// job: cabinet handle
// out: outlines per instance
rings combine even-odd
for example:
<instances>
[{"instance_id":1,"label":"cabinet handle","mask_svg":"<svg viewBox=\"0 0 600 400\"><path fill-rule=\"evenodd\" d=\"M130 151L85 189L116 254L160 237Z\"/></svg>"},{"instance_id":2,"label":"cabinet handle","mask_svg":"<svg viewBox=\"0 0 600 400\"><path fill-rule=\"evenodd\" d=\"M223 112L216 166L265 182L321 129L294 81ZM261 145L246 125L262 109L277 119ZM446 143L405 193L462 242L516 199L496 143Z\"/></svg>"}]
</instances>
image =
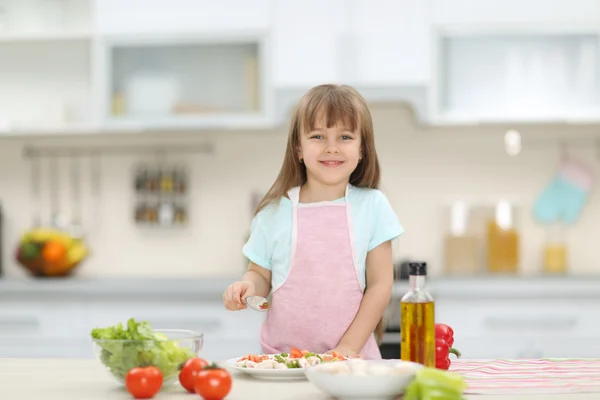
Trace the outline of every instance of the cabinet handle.
<instances>
[{"instance_id":1,"label":"cabinet handle","mask_svg":"<svg viewBox=\"0 0 600 400\"><path fill-rule=\"evenodd\" d=\"M545 318L523 317L519 318L511 317L490 317L485 319L484 324L487 327L493 329L499 329L514 330L518 324L520 330L532 329L536 330L543 329L559 329L568 330L574 328L577 323L577 319L573 317L551 317Z\"/></svg>"},{"instance_id":2,"label":"cabinet handle","mask_svg":"<svg viewBox=\"0 0 600 400\"><path fill-rule=\"evenodd\" d=\"M17 333L21 334L26 333L33 333L38 332L40 328L40 321L34 318L18 317L19 316L12 317L5 317L0 317L0 334L12 334Z\"/></svg>"}]
</instances>

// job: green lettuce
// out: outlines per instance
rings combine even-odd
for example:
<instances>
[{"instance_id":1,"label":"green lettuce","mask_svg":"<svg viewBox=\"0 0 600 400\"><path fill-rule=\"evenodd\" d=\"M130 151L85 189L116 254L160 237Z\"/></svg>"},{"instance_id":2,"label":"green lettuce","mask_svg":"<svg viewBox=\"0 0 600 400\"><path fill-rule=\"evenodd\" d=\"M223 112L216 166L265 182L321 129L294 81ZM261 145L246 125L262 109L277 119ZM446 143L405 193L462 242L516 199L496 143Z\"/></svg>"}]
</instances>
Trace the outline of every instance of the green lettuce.
<instances>
[{"instance_id":1,"label":"green lettuce","mask_svg":"<svg viewBox=\"0 0 600 400\"><path fill-rule=\"evenodd\" d=\"M153 365L160 369L163 374L165 380L171 378L179 373L179 366L188 359L197 356L194 352L188 348L180 347L176 341L170 340L164 335L154 331L148 321L142 321L136 322L132 317L125 328L121 323L109 327L92 329L91 336L102 349L100 356L101 362L110 369L111 373L120 380L124 379L129 370L136 367Z\"/></svg>"}]
</instances>

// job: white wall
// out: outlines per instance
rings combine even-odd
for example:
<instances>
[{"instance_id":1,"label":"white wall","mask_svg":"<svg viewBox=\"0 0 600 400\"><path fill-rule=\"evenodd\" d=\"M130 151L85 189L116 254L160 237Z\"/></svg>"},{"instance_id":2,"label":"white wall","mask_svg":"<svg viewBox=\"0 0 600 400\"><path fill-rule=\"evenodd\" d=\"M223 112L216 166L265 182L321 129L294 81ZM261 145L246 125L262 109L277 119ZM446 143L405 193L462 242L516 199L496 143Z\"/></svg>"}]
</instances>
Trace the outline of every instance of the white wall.
<instances>
[{"instance_id":1,"label":"white wall","mask_svg":"<svg viewBox=\"0 0 600 400\"><path fill-rule=\"evenodd\" d=\"M85 189L85 214L93 256L78 272L80 276L114 276L141 275L145 276L224 275L241 272L243 268L241 250L251 219L250 198L253 190L266 190L278 172L286 139L287 126L270 132L227 132L195 135L194 142L209 140L215 144L214 154L183 157L191 163L193 205L190 229L158 231L141 230L132 225L133 194L131 188L133 168L140 157L105 157L102 162L101 198L98 223L93 223L93 205L87 181ZM397 255L424 258L432 263L432 274L441 272L441 242L443 235L442 205L448 195L515 197L523 202L522 234L522 271L534 275L539 269L544 232L531 218L531 205L551 176L557 163L557 149L549 145L524 150L520 157L510 158L504 152L502 142L503 128L428 128L416 125L410 111L401 105L373 105L377 145L383 169L384 188L406 229L398 244ZM6 222L4 245L10 248L4 259L8 276L23 276L24 272L12 259L13 248L20 233L31 225L29 165L21 156L23 141L0 141L0 200L3 204ZM573 274L599 274L600 247L595 239L600 219L600 196L596 190L590 200L583 217L569 232L570 269ZM539 138L568 133L582 135L598 133L599 127L580 128L555 126L537 126L522 129L523 133ZM600 173L594 149L573 151ZM158 137L143 137L144 143L165 141ZM67 213L70 193L63 193L63 204ZM112 140L104 138L93 142L108 143ZM63 192L68 177L63 175ZM45 213L47 217L47 191Z\"/></svg>"}]
</instances>

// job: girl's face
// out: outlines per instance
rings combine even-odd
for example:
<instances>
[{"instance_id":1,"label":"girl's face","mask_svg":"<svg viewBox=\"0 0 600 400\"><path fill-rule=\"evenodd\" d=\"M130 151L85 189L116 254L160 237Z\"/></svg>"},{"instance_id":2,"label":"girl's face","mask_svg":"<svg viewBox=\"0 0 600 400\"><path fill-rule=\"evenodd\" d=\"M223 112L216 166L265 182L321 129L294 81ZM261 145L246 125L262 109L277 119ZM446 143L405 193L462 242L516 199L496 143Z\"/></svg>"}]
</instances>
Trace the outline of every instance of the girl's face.
<instances>
[{"instance_id":1,"label":"girl's face","mask_svg":"<svg viewBox=\"0 0 600 400\"><path fill-rule=\"evenodd\" d=\"M305 164L307 172L307 179L316 181L325 185L346 185L362 157L362 150L360 133L351 131L338 124L333 127L327 128L325 123L317 123L314 130L300 135L300 147L298 151L298 157Z\"/></svg>"}]
</instances>

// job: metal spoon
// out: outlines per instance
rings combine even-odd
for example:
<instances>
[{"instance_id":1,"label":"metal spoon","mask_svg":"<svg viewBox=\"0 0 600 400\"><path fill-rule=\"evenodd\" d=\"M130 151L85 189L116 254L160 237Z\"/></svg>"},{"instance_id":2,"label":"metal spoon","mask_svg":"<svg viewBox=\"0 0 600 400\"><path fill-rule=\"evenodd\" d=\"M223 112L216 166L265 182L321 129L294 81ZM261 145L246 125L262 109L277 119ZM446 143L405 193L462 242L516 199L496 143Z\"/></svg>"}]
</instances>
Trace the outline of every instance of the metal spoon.
<instances>
[{"instance_id":1,"label":"metal spoon","mask_svg":"<svg viewBox=\"0 0 600 400\"><path fill-rule=\"evenodd\" d=\"M270 305L267 299L261 296L248 296L245 300L246 304L251 308L257 311L263 312L267 311L270 307Z\"/></svg>"}]
</instances>

